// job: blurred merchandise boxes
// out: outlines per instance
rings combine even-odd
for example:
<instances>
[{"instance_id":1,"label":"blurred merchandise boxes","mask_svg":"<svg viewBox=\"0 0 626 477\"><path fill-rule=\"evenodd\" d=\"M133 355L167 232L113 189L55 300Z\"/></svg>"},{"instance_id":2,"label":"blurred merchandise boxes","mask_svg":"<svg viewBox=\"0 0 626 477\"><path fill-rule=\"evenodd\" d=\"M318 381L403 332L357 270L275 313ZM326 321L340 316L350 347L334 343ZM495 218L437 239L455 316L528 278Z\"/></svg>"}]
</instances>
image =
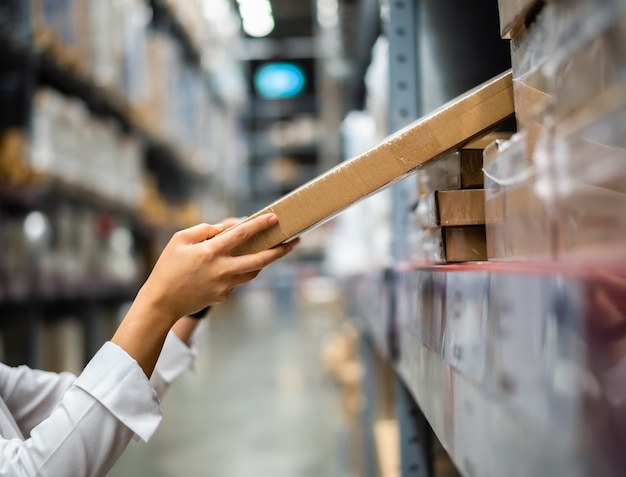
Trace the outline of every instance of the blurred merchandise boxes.
<instances>
[{"instance_id":1,"label":"blurred merchandise boxes","mask_svg":"<svg viewBox=\"0 0 626 477\"><path fill-rule=\"evenodd\" d=\"M214 168L222 132L228 132L223 120L215 120L226 106L218 106L203 66L204 58L191 62L181 46L181 41L151 23L152 12L146 0L103 1L99 0L30 0L35 43L64 69L102 88L100 93L127 108L132 120L153 134L163 138L181 152L181 157L192 167L201 172L207 172ZM190 29L188 34L200 44L209 37L209 24L202 13L202 4L197 1L173 2L170 7ZM220 43L216 43L208 59L227 47L224 41Z\"/></svg>"},{"instance_id":2,"label":"blurred merchandise boxes","mask_svg":"<svg viewBox=\"0 0 626 477\"><path fill-rule=\"evenodd\" d=\"M92 77L96 83L120 94L124 89L126 71L124 61L127 54L136 52L134 32L146 30L150 15L147 4L142 0L127 0L114 2L95 0L30 0L33 36L37 45L51 54L64 67Z\"/></svg>"},{"instance_id":3,"label":"blurred merchandise boxes","mask_svg":"<svg viewBox=\"0 0 626 477\"><path fill-rule=\"evenodd\" d=\"M524 133L519 133L507 142L496 141L485 149L484 154L486 239L487 245L487 255L489 259L526 259L551 258L553 237L548 200L541 193L544 179L539 177L536 169L527 152Z\"/></svg>"},{"instance_id":4,"label":"blurred merchandise boxes","mask_svg":"<svg viewBox=\"0 0 626 477\"><path fill-rule=\"evenodd\" d=\"M88 0L30 0L30 18L36 44L40 47L52 52L57 58L66 67L84 72L88 69L91 54L89 41L90 19L88 7Z\"/></svg>"},{"instance_id":5,"label":"blurred merchandise boxes","mask_svg":"<svg viewBox=\"0 0 626 477\"><path fill-rule=\"evenodd\" d=\"M604 95L596 101L587 105L585 113L574 116L567 122L562 122L556 130L554 141L555 187L555 198L557 210L557 253L559 257L623 257L626 243L626 86L606 91Z\"/></svg>"},{"instance_id":6,"label":"blurred merchandise boxes","mask_svg":"<svg viewBox=\"0 0 626 477\"><path fill-rule=\"evenodd\" d=\"M581 108L604 90L623 81L622 72L626 61L624 47L626 40L626 4L617 0L594 1L590 0L555 1L548 2L536 14L532 21L521 26L512 35L511 45L516 113L519 129L528 130L527 139L531 153L542 130Z\"/></svg>"},{"instance_id":7,"label":"blurred merchandise boxes","mask_svg":"<svg viewBox=\"0 0 626 477\"><path fill-rule=\"evenodd\" d=\"M142 258L137 252L128 219L105 212L94 211L81 204L60 203L54 211L31 211L24 214L0 215L3 224L0 231L0 288L11 297L26 298L36 293L42 296L69 296L87 291L106 294L108 290L134 285L143 272Z\"/></svg>"},{"instance_id":8,"label":"blurred merchandise boxes","mask_svg":"<svg viewBox=\"0 0 626 477\"><path fill-rule=\"evenodd\" d=\"M37 92L34 99L32 123L30 165L32 170L64 181L129 207L135 208L139 205L141 178L143 166L143 148L139 139L121 133L114 123L92 116L80 101L67 98L54 91L45 89Z\"/></svg>"},{"instance_id":9,"label":"blurred merchandise boxes","mask_svg":"<svg viewBox=\"0 0 626 477\"><path fill-rule=\"evenodd\" d=\"M485 155L487 240L489 259L598 257L609 249L616 250L624 243L626 172L624 148L626 45L626 3L620 0L553 0L542 2L518 2L499 0L501 17L518 4L516 24L501 32L510 35L516 117L520 134L509 144L494 145ZM530 8L520 3L534 3Z\"/></svg>"},{"instance_id":10,"label":"blurred merchandise boxes","mask_svg":"<svg viewBox=\"0 0 626 477\"><path fill-rule=\"evenodd\" d=\"M80 374L86 361L84 350L86 346L85 339L85 331L80 319L69 316L47 322L40 324L41 356L41 367L47 371L60 372L71 372L76 375Z\"/></svg>"}]
</instances>

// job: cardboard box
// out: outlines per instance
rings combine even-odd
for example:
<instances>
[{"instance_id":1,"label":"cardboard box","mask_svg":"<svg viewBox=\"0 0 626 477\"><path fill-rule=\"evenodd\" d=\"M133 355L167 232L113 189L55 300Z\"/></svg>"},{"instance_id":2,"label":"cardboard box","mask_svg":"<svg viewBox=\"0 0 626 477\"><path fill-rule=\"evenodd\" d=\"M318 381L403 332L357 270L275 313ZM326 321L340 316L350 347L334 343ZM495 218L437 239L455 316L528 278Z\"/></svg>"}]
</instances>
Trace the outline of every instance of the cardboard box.
<instances>
[{"instance_id":1,"label":"cardboard box","mask_svg":"<svg viewBox=\"0 0 626 477\"><path fill-rule=\"evenodd\" d=\"M421 265L428 264L440 264L487 260L486 233L484 226L465 226L461 227L439 227L420 230L420 237L415 243L411 243L410 258L413 262Z\"/></svg>"},{"instance_id":2,"label":"cardboard box","mask_svg":"<svg viewBox=\"0 0 626 477\"><path fill-rule=\"evenodd\" d=\"M447 227L443 229L446 261L450 263L456 262L479 261L483 261L487 260L486 236L484 226L471 226L469 227Z\"/></svg>"},{"instance_id":3,"label":"cardboard box","mask_svg":"<svg viewBox=\"0 0 626 477\"><path fill-rule=\"evenodd\" d=\"M601 25L594 29L592 34L576 36L561 48L560 54L553 57L546 63L546 71L553 83L554 97L553 113L557 122L584 108L587 104L612 87L625 83L623 72L626 68L626 51L623 46L626 42L626 6L623 2L622 8L596 14L595 23Z\"/></svg>"},{"instance_id":4,"label":"cardboard box","mask_svg":"<svg viewBox=\"0 0 626 477\"><path fill-rule=\"evenodd\" d=\"M622 46L626 40L626 4L617 0L607 0L600 9L594 0L570 0L561 2L547 2L531 24L520 26L511 37L511 52L516 118L519 130L528 130L529 150L532 151L542 128L564 119L608 88L622 81L620 73L626 66L626 55Z\"/></svg>"},{"instance_id":5,"label":"cardboard box","mask_svg":"<svg viewBox=\"0 0 626 477\"><path fill-rule=\"evenodd\" d=\"M500 24L500 30L502 38L511 38L511 34L525 22L528 17L534 15L534 10L540 7L543 3L543 1L537 0L498 0L498 4Z\"/></svg>"},{"instance_id":6,"label":"cardboard box","mask_svg":"<svg viewBox=\"0 0 626 477\"><path fill-rule=\"evenodd\" d=\"M624 257L626 240L626 155L626 85L607 90L599 99L586 105L585 110L560 123L555 130L554 147L556 227L556 252L559 258L572 257L581 258Z\"/></svg>"},{"instance_id":7,"label":"cardboard box","mask_svg":"<svg viewBox=\"0 0 626 477\"><path fill-rule=\"evenodd\" d=\"M485 179L485 217L487 253L488 259L498 259L506 256L505 239L506 228L504 222L505 198L505 190L498 181L486 174ZM505 145L507 141L495 140L483 150L484 162L484 167L487 168L497 159L501 147Z\"/></svg>"},{"instance_id":8,"label":"cardboard box","mask_svg":"<svg viewBox=\"0 0 626 477\"><path fill-rule=\"evenodd\" d=\"M467 189L469 190L447 191L440 191L436 193L439 225L444 226L484 225L485 221L484 196L484 189Z\"/></svg>"},{"instance_id":9,"label":"cardboard box","mask_svg":"<svg viewBox=\"0 0 626 477\"><path fill-rule=\"evenodd\" d=\"M537 131L545 121L545 117L548 111L548 107L551 102L551 88L549 78L546 77L544 68L547 61L556 51L555 42L561 29L557 28L562 22L562 18L558 18L555 6L551 4L543 8L532 24L520 26L511 37L511 54L516 121L519 131L530 129ZM528 140L534 138L535 134L528 135Z\"/></svg>"},{"instance_id":10,"label":"cardboard box","mask_svg":"<svg viewBox=\"0 0 626 477\"><path fill-rule=\"evenodd\" d=\"M352 204L386 187L490 129L514 113L511 73L507 71L459 97L401 130L367 152L341 164L282 198L251 217L271 211L279 216L279 224L256 235L233 251L234 254L247 254L270 248L288 240L331 217Z\"/></svg>"},{"instance_id":11,"label":"cardboard box","mask_svg":"<svg viewBox=\"0 0 626 477\"><path fill-rule=\"evenodd\" d=\"M418 189L421 194L427 194L439 190L451 190L471 188L481 188L484 182L483 175L483 149L490 143L497 139L505 139L510 137L511 133L499 132L497 133L490 133L468 143L461 148L433 162L418 172Z\"/></svg>"},{"instance_id":12,"label":"cardboard box","mask_svg":"<svg viewBox=\"0 0 626 477\"><path fill-rule=\"evenodd\" d=\"M488 259L513 259L544 258L552 256L554 239L549 189L554 186L550 183L549 171L539 173L528 153L525 132L515 135L507 142L488 147L485 151L485 211L487 234Z\"/></svg>"},{"instance_id":13,"label":"cardboard box","mask_svg":"<svg viewBox=\"0 0 626 477\"><path fill-rule=\"evenodd\" d=\"M485 198L483 189L460 189L462 190L442 191L438 191L421 197L418 209L424 213L419 214L420 223L424 227L438 227L476 225L485 225Z\"/></svg>"},{"instance_id":14,"label":"cardboard box","mask_svg":"<svg viewBox=\"0 0 626 477\"><path fill-rule=\"evenodd\" d=\"M483 185L482 160L483 158L482 149L468 149L464 148L459 153L460 157L461 187L462 189L475 188L481 188Z\"/></svg>"}]
</instances>

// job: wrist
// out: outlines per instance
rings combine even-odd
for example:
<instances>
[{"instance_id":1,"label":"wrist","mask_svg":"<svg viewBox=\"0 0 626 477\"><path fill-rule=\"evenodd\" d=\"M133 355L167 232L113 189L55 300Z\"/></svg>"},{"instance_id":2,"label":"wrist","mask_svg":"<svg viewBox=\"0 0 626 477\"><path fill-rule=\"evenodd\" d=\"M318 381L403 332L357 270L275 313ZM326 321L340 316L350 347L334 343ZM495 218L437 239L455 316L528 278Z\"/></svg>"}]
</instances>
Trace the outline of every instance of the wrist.
<instances>
[{"instance_id":1,"label":"wrist","mask_svg":"<svg viewBox=\"0 0 626 477\"><path fill-rule=\"evenodd\" d=\"M209 306L208 306L194 313L188 314L189 317L198 320L205 318L211 309L213 307Z\"/></svg>"},{"instance_id":2,"label":"wrist","mask_svg":"<svg viewBox=\"0 0 626 477\"><path fill-rule=\"evenodd\" d=\"M158 297L142 288L141 288L131 306L129 311L133 311L133 315L144 318L150 321L151 326L168 330L179 320L180 314L175 311L169 309Z\"/></svg>"},{"instance_id":3,"label":"wrist","mask_svg":"<svg viewBox=\"0 0 626 477\"><path fill-rule=\"evenodd\" d=\"M175 321L170 318L169 314L164 312L144 298L138 295L111 339L111 341L129 354L138 364L142 369L147 377L150 378L168 332Z\"/></svg>"}]
</instances>

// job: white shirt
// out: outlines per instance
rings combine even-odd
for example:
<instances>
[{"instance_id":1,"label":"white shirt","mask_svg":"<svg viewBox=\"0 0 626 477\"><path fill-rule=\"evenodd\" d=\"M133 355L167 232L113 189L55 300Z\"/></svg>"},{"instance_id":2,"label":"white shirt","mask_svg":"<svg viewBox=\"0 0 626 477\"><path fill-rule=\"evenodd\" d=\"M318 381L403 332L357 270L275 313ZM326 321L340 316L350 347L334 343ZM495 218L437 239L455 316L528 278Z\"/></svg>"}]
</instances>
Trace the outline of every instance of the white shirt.
<instances>
[{"instance_id":1,"label":"white shirt","mask_svg":"<svg viewBox=\"0 0 626 477\"><path fill-rule=\"evenodd\" d=\"M0 477L46 476L63 477L87 477L105 475L135 435L147 442L160 423L162 416L159 406L159 398L174 378L191 365L196 353L170 331L153 374L149 381L135 360L112 342L105 343L78 377L68 373L59 374L35 370L22 366L13 368L0 363Z\"/></svg>"}]
</instances>

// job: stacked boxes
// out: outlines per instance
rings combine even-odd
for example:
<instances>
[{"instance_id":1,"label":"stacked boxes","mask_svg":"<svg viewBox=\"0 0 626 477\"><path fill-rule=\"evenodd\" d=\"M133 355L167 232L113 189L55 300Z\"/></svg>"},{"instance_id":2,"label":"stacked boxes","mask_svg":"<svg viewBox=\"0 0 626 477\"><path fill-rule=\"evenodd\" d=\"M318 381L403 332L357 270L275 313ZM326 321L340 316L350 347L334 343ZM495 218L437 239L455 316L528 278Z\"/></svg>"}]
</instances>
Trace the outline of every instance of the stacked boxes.
<instances>
[{"instance_id":1,"label":"stacked boxes","mask_svg":"<svg viewBox=\"0 0 626 477\"><path fill-rule=\"evenodd\" d=\"M421 239L418 243L413 257L427 262L442 263L487 260L485 226L485 198L483 184L483 148L497 137L506 139L509 134L492 134L467 144L462 148L442 158L418 173L418 187L420 194L416 217L421 233Z\"/></svg>"},{"instance_id":2,"label":"stacked boxes","mask_svg":"<svg viewBox=\"0 0 626 477\"><path fill-rule=\"evenodd\" d=\"M511 74L507 71L457 98L392 135L383 142L362 154L337 166L270 205L247 220L269 211L277 214L280 220L275 226L255 235L231 252L238 255L260 251L277 245L317 225L358 201L417 171L451 153L470 140L490 130L513 114L513 102ZM476 164L458 177L459 183L476 181ZM480 154L473 154L480 159Z\"/></svg>"},{"instance_id":3,"label":"stacked boxes","mask_svg":"<svg viewBox=\"0 0 626 477\"><path fill-rule=\"evenodd\" d=\"M88 33L89 29L86 0L30 0L30 15L36 44L40 47L54 53L64 65L65 67L85 72L88 66L89 50Z\"/></svg>"},{"instance_id":4,"label":"stacked boxes","mask_svg":"<svg viewBox=\"0 0 626 477\"><path fill-rule=\"evenodd\" d=\"M550 210L545 199L540 193L541 183L538 179L534 164L530 161L524 134L517 134L508 141L496 141L487 147L484 152L485 204L487 255L490 260L498 260L514 258L533 259L541 259L550 258L552 251L552 228L550 218Z\"/></svg>"},{"instance_id":5,"label":"stacked boxes","mask_svg":"<svg viewBox=\"0 0 626 477\"><path fill-rule=\"evenodd\" d=\"M491 149L485 171L488 181L486 185L487 213L489 258L494 259L563 258L597 257L607 254L622 253L626 228L626 166L624 119L626 115L626 3L618 0L552 0L517 9L517 21L510 25L502 24L504 34L511 37L515 108L519 132L510 145L502 144ZM512 11L519 1L499 0L500 13ZM489 212L499 209L504 202L504 221Z\"/></svg>"},{"instance_id":6,"label":"stacked boxes","mask_svg":"<svg viewBox=\"0 0 626 477\"><path fill-rule=\"evenodd\" d=\"M626 89L605 92L599 100L590 103L585 111L567 121L563 121L555 131L553 151L555 172L554 189L556 215L556 251L560 257L568 256L597 258L604 257L611 259L624 255L626 224Z\"/></svg>"},{"instance_id":7,"label":"stacked boxes","mask_svg":"<svg viewBox=\"0 0 626 477\"><path fill-rule=\"evenodd\" d=\"M29 170L40 175L56 179L66 185L76 186L123 206L134 209L138 207L141 199L141 188L143 160L143 150L139 139L131 135L125 134L112 122L89 114L84 105L77 99L66 97L53 90L41 89L34 95L32 117L32 129L30 137L30 151L23 150L21 156L15 158L15 164L27 164Z\"/></svg>"},{"instance_id":8,"label":"stacked boxes","mask_svg":"<svg viewBox=\"0 0 626 477\"><path fill-rule=\"evenodd\" d=\"M125 107L134 122L154 135L164 138L175 147L192 168L204 173L216 167L216 157L229 155L224 136L233 139L222 119L227 112L217 107L218 101L207 81L207 74L202 65L195 65L185 59L179 42L168 33L157 30L150 22L152 14L146 0L127 0L120 2L93 0L30 0L33 33L36 45L50 55L57 64L78 77L100 87L104 96ZM186 2L187 10L201 8L197 2ZM221 43L211 50L211 55L218 55L218 50L227 48ZM206 131L216 131L214 137ZM188 12L185 17L193 16Z\"/></svg>"}]
</instances>

